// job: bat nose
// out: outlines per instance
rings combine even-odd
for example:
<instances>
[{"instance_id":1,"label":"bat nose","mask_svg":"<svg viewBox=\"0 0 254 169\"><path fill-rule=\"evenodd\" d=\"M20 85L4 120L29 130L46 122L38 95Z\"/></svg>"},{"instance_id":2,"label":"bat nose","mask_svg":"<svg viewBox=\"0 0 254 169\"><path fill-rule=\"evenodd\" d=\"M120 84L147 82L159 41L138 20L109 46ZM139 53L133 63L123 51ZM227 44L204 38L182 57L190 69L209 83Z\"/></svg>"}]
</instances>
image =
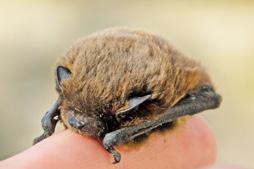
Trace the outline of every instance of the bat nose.
<instances>
[{"instance_id":1,"label":"bat nose","mask_svg":"<svg viewBox=\"0 0 254 169\"><path fill-rule=\"evenodd\" d=\"M69 124L73 127L78 129L82 129L85 125L86 124L82 121L78 121L75 117L76 116L73 116L69 117Z\"/></svg>"}]
</instances>

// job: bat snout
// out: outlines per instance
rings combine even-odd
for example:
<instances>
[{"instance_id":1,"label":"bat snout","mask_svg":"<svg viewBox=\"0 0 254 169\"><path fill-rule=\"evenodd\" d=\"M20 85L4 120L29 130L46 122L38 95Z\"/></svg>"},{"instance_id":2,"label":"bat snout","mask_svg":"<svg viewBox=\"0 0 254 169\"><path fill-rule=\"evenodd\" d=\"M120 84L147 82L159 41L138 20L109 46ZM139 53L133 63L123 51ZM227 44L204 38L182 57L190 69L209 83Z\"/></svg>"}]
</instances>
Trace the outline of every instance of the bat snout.
<instances>
[{"instance_id":1,"label":"bat snout","mask_svg":"<svg viewBox=\"0 0 254 169\"><path fill-rule=\"evenodd\" d=\"M68 121L71 126L78 129L82 129L85 125L86 124L82 121L78 121L74 116L71 116Z\"/></svg>"},{"instance_id":2,"label":"bat snout","mask_svg":"<svg viewBox=\"0 0 254 169\"><path fill-rule=\"evenodd\" d=\"M104 123L103 123L98 119L95 117L85 116L84 114L80 114L76 113L73 111L69 111L68 120L69 125L75 129L77 129L79 132L88 134L89 135L94 135L96 136L102 134L105 129Z\"/></svg>"}]
</instances>

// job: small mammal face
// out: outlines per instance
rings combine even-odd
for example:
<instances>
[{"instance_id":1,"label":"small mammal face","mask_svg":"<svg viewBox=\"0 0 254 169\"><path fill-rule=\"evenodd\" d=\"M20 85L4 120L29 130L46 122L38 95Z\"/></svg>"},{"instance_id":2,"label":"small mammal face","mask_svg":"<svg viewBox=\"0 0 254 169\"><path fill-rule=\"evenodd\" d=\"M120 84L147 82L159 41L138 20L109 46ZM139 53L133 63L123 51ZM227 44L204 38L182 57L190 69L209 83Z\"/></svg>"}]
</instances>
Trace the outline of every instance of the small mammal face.
<instances>
[{"instance_id":1,"label":"small mammal face","mask_svg":"<svg viewBox=\"0 0 254 169\"><path fill-rule=\"evenodd\" d=\"M196 62L186 57L169 44L163 39L155 35L139 30L120 28L114 28L97 33L81 39L70 48L65 57L61 58L56 66L56 88L61 99L56 104L58 115L65 126L83 135L91 135L100 139L104 139L103 143L105 148L114 155L115 161L119 161L118 156L112 152L111 142L110 139L117 136L117 132L112 135L106 134L127 128L124 133L130 132L130 127L135 126L141 126L149 121L170 118L163 116L170 110L181 105L181 112L185 112L184 105L188 105L191 99L195 101L196 106L192 105L195 109L191 112L184 114L192 114L208 109L218 107L220 102L220 96L215 93L209 77L203 68ZM210 104L198 109L199 103L204 101L209 98L210 102L212 96L214 102ZM116 144L126 142L121 138ZM176 116L170 120L163 121L172 122ZM128 137L132 138L133 131ZM189 102L185 102L186 98Z\"/></svg>"}]
</instances>

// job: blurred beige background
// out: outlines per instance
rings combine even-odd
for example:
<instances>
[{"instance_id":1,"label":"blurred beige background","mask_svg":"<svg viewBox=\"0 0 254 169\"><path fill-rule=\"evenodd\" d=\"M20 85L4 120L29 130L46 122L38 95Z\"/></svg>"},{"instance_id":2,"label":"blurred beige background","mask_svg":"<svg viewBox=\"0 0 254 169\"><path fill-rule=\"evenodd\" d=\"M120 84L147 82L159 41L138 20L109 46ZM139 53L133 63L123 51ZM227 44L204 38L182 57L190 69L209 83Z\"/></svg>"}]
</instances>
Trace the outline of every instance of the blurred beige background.
<instances>
[{"instance_id":1,"label":"blurred beige background","mask_svg":"<svg viewBox=\"0 0 254 169\"><path fill-rule=\"evenodd\" d=\"M181 1L116 1L44 1L23 1L0 1L0 71L1 75L0 92L1 96L0 109L0 159L4 159L29 147L34 137L41 133L40 120L46 110L56 98L52 73L52 66L55 62L57 57L62 56L71 44L78 38L98 30L113 26L121 26L140 27L161 35L187 54L195 58L205 65L219 91L223 96L224 100L220 109L204 113L217 138L218 146L218 165L227 164L238 164L249 167L254 169L254 111L251 107L254 103L254 1L195 1L191 0Z\"/></svg>"}]
</instances>

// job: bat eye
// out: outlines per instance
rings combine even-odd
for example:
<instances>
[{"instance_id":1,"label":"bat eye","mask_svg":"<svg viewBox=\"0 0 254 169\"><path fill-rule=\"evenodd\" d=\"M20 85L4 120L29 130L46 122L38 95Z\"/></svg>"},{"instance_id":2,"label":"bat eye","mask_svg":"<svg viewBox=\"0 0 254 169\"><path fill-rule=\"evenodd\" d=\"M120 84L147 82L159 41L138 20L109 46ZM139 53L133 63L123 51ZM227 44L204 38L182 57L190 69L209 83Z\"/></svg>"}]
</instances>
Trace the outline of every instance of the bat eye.
<instances>
[{"instance_id":1,"label":"bat eye","mask_svg":"<svg viewBox=\"0 0 254 169\"><path fill-rule=\"evenodd\" d=\"M201 88L201 89L203 92L207 92L214 91L213 87L208 85L203 85Z\"/></svg>"}]
</instances>

